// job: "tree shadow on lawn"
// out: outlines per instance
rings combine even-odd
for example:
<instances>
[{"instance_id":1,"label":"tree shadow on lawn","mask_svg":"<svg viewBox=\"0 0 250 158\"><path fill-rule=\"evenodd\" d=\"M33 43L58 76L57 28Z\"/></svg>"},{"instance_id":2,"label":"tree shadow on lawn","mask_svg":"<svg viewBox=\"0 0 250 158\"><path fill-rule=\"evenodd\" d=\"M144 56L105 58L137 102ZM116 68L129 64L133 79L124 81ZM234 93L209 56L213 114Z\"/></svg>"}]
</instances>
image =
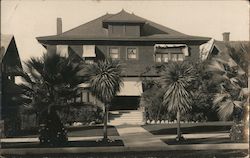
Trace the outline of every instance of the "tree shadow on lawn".
<instances>
[{"instance_id":1,"label":"tree shadow on lawn","mask_svg":"<svg viewBox=\"0 0 250 158\"><path fill-rule=\"evenodd\" d=\"M98 136L102 136L103 134L103 126L101 125L95 125L89 126L85 125L87 126L69 127L67 127L68 132L68 136L80 136L85 137ZM17 131L15 135L8 137L21 137L25 138L26 137L30 137L34 138L39 136L38 129L39 128L32 128L34 129L24 130ZM119 136L119 135L115 127L113 126L108 126L108 135L111 136Z\"/></svg>"},{"instance_id":2,"label":"tree shadow on lawn","mask_svg":"<svg viewBox=\"0 0 250 158\"><path fill-rule=\"evenodd\" d=\"M68 135L69 137L74 136L81 136L85 137L98 136L103 136L103 126L101 125L97 125L99 126L87 126L73 127L69 127L68 130ZM114 126L108 126L108 136L119 136L118 132Z\"/></svg>"},{"instance_id":3,"label":"tree shadow on lawn","mask_svg":"<svg viewBox=\"0 0 250 158\"><path fill-rule=\"evenodd\" d=\"M122 140L115 140L111 142L104 142L93 140L88 140L84 141L70 141L65 144L60 145L56 146L42 145L38 142L31 142L13 143L1 143L1 147L4 149L5 148L56 148L61 147L59 148L68 147L98 147L115 146L124 146L124 144Z\"/></svg>"},{"instance_id":4,"label":"tree shadow on lawn","mask_svg":"<svg viewBox=\"0 0 250 158\"><path fill-rule=\"evenodd\" d=\"M181 127L181 133L184 134L204 133L228 133L231 128L231 126L230 125L224 126L219 126L213 125L215 126L210 125L207 125L203 126L199 126L185 127ZM155 128L148 126L143 126L143 128L144 128L148 131L154 135L161 135L172 134L176 134L176 127L173 127L169 128L165 126L162 126L162 128Z\"/></svg>"}]
</instances>

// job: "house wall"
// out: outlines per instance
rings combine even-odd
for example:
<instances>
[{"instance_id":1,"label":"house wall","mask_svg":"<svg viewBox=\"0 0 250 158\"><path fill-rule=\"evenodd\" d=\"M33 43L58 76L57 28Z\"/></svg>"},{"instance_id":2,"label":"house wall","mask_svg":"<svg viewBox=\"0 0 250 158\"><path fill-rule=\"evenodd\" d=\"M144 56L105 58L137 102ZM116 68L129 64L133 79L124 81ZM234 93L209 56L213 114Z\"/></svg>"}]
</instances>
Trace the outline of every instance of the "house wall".
<instances>
[{"instance_id":1,"label":"house wall","mask_svg":"<svg viewBox=\"0 0 250 158\"><path fill-rule=\"evenodd\" d=\"M96 60L104 59L109 57L109 48L114 47L119 48L120 55L120 59L119 59L123 65L124 69L124 75L133 76L137 76L146 70L146 67L149 67L156 64L155 60L154 51L154 45L158 43L162 44L166 44L171 42L116 42L118 41L110 42L109 42L87 41L70 41L63 43L59 43L61 44L65 44L69 45L70 48L81 57L83 53L83 45L95 45L96 56ZM182 44L187 44L189 48L189 56L185 56L185 60L194 61L198 61L199 59L199 47L200 43L183 43L182 41ZM128 60L127 57L127 48L131 48L129 47L137 48L138 54L138 59L134 60ZM56 45L48 45L47 48L49 52L56 52ZM172 45L174 43L181 43L179 42L175 42L171 41Z\"/></svg>"}]
</instances>

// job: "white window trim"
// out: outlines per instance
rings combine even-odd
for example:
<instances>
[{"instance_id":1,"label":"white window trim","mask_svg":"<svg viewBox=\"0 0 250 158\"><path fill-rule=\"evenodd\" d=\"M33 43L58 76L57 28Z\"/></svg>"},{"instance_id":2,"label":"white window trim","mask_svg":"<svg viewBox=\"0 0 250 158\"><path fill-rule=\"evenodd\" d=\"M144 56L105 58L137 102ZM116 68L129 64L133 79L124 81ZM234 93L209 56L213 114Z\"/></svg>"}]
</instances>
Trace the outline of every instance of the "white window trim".
<instances>
[{"instance_id":1,"label":"white window trim","mask_svg":"<svg viewBox=\"0 0 250 158\"><path fill-rule=\"evenodd\" d=\"M138 47L132 46L128 46L130 47L126 47L126 59L129 60L133 60L131 61L135 60L139 60L139 51ZM135 59L131 58L128 58L128 49L129 49L133 48L131 49L135 48L136 50L136 58Z\"/></svg>"},{"instance_id":2,"label":"white window trim","mask_svg":"<svg viewBox=\"0 0 250 158\"><path fill-rule=\"evenodd\" d=\"M157 63L166 63L173 61L176 62L180 62L184 61L186 56L185 55L184 53L173 53L169 52L169 53L157 53L154 55L155 59L156 64ZM168 54L168 61L166 62L164 61L163 56L164 54ZM172 60L172 54L177 54L177 58L176 61ZM161 61L159 62L156 60L157 59L156 56L158 54L161 56ZM179 60L179 58L178 54L182 54L183 56L183 60Z\"/></svg>"},{"instance_id":3,"label":"white window trim","mask_svg":"<svg viewBox=\"0 0 250 158\"><path fill-rule=\"evenodd\" d=\"M113 60L119 60L120 58L120 47L116 46L109 46L107 49L107 54L108 58L112 59ZM118 58L111 58L110 53L110 49L112 49L113 48L117 48L118 50Z\"/></svg>"}]
</instances>

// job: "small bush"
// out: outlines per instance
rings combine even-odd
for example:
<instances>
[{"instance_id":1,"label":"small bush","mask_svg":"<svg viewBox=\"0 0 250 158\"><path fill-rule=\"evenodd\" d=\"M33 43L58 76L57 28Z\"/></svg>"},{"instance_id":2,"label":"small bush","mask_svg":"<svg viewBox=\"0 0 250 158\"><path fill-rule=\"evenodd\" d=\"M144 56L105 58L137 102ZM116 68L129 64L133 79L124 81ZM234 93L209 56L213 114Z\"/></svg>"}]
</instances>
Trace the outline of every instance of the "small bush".
<instances>
[{"instance_id":1,"label":"small bush","mask_svg":"<svg viewBox=\"0 0 250 158\"><path fill-rule=\"evenodd\" d=\"M72 106L70 106L59 111L59 115L61 119L64 124L72 124L75 122L81 122L82 124L86 124L93 123L93 122L97 124L100 123L102 123L102 120L103 112L101 108L97 106L93 105L84 105L79 104Z\"/></svg>"},{"instance_id":2,"label":"small bush","mask_svg":"<svg viewBox=\"0 0 250 158\"><path fill-rule=\"evenodd\" d=\"M59 146L65 144L68 140L67 135L67 131L64 127L59 117L56 112L52 112L48 114L47 115L46 119L45 119L43 124L40 125L39 134L40 134L39 139L41 144L45 145L54 146Z\"/></svg>"},{"instance_id":3,"label":"small bush","mask_svg":"<svg viewBox=\"0 0 250 158\"><path fill-rule=\"evenodd\" d=\"M245 131L245 127L244 124L240 123L242 124L235 124L231 127L230 132L230 137L232 141L237 142L243 142L247 140Z\"/></svg>"}]
</instances>

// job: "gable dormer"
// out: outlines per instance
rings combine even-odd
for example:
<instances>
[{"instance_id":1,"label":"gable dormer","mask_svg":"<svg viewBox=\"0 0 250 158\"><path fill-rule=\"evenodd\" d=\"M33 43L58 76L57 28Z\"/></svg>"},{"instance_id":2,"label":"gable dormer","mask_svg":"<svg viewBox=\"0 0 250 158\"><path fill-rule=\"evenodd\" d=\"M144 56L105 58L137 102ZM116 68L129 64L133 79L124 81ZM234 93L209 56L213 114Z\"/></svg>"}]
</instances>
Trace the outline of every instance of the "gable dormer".
<instances>
[{"instance_id":1,"label":"gable dormer","mask_svg":"<svg viewBox=\"0 0 250 158\"><path fill-rule=\"evenodd\" d=\"M122 11L104 20L103 21L103 27L108 29L108 32L109 36L114 37L140 37L141 35L141 29L144 24L145 24L145 20L133 14L133 13L131 14L123 10Z\"/></svg>"}]
</instances>

